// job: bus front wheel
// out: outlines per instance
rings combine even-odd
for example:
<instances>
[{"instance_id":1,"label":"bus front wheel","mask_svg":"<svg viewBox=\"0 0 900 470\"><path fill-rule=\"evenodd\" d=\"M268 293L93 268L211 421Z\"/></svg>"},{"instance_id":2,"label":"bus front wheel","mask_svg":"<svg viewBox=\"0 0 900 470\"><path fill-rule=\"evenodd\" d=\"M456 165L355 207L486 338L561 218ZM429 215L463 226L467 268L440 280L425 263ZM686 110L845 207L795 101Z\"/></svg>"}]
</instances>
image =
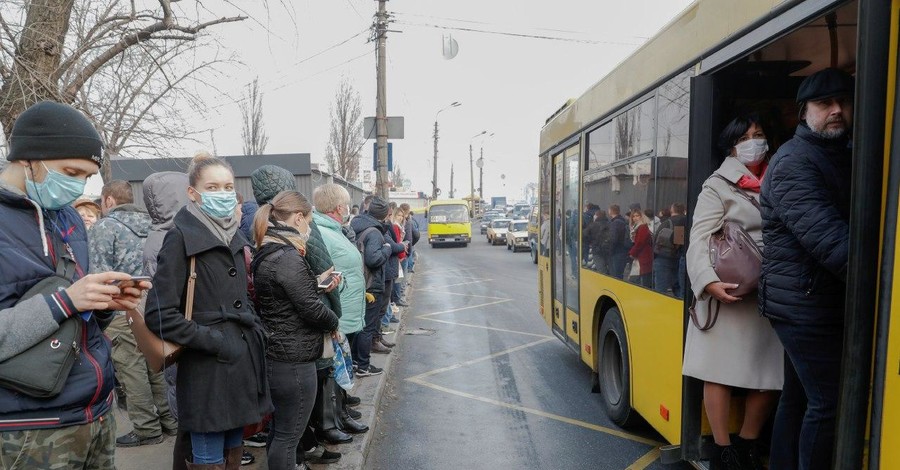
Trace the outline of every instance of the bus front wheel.
<instances>
[{"instance_id":1,"label":"bus front wheel","mask_svg":"<svg viewBox=\"0 0 900 470\"><path fill-rule=\"evenodd\" d=\"M598 370L601 394L606 413L610 420L621 427L626 428L634 426L639 419L637 414L632 408L630 398L630 368L627 338L620 312L615 306L608 310L602 323L598 335L598 343L600 347L600 355L598 365Z\"/></svg>"}]
</instances>

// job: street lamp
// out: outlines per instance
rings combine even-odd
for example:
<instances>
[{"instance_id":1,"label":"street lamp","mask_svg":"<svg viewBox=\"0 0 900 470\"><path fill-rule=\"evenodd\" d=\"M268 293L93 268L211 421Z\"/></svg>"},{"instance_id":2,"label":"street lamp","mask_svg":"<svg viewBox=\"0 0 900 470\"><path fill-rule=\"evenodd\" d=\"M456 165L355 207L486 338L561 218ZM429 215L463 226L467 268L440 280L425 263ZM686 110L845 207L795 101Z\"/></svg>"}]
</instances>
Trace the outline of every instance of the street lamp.
<instances>
[{"instance_id":1,"label":"street lamp","mask_svg":"<svg viewBox=\"0 0 900 470\"><path fill-rule=\"evenodd\" d=\"M434 136L433 134L434 142L433 167L433 179L432 184L433 188L432 195L432 199L437 199L438 192L437 181L437 167L438 145L438 115L445 110L461 106L461 102L454 102L449 105L441 109L435 114L434 125Z\"/></svg>"},{"instance_id":2,"label":"street lamp","mask_svg":"<svg viewBox=\"0 0 900 470\"><path fill-rule=\"evenodd\" d=\"M470 140L469 148L470 158L470 191L469 195L471 206L471 210L474 212L475 207L474 202L474 181L473 158L473 147L472 142L477 138L487 134L488 131L485 130L473 136Z\"/></svg>"},{"instance_id":3,"label":"street lamp","mask_svg":"<svg viewBox=\"0 0 900 470\"><path fill-rule=\"evenodd\" d=\"M484 166L483 157L483 144L485 139L492 138L496 133L490 133L481 141L480 150L480 156L476 164L479 169L479 201L483 200L483 164ZM472 147L470 141L470 159L471 161ZM475 137L483 135L487 133L487 131L484 132Z\"/></svg>"}]
</instances>

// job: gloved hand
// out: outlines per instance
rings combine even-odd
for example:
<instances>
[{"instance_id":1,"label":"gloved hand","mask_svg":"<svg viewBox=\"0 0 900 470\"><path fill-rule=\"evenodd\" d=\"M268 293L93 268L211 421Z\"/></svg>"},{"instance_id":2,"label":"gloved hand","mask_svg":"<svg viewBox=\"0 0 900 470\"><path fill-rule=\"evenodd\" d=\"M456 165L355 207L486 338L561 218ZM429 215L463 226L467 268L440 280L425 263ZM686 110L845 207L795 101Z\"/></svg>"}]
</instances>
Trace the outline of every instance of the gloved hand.
<instances>
[{"instance_id":1,"label":"gloved hand","mask_svg":"<svg viewBox=\"0 0 900 470\"><path fill-rule=\"evenodd\" d=\"M372 294L368 292L365 293L365 298L367 303L373 303L375 300L375 296Z\"/></svg>"}]
</instances>

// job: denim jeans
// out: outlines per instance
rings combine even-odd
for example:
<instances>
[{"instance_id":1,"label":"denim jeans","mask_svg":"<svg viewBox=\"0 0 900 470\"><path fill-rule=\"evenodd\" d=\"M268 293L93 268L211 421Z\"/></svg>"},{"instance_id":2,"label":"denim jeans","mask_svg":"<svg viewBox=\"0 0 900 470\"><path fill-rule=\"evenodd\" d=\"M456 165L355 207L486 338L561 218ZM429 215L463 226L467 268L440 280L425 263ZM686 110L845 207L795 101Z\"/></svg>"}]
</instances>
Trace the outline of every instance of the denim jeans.
<instances>
[{"instance_id":1,"label":"denim jeans","mask_svg":"<svg viewBox=\"0 0 900 470\"><path fill-rule=\"evenodd\" d=\"M616 253L612 253L609 257L608 262L610 273L610 275L618 279L623 279L624 272L625 266L627 262L628 256L626 252L620 252Z\"/></svg>"},{"instance_id":2,"label":"denim jeans","mask_svg":"<svg viewBox=\"0 0 900 470\"><path fill-rule=\"evenodd\" d=\"M203 433L191 432L191 441L193 457L193 463L198 464L219 464L224 463L224 453L226 449L230 449L242 446L243 428L241 427L222 432L215 432Z\"/></svg>"},{"instance_id":3,"label":"denim jeans","mask_svg":"<svg viewBox=\"0 0 900 470\"><path fill-rule=\"evenodd\" d=\"M410 252L407 258L408 264L408 272L414 272L414 267L416 259L416 254L415 249L411 246L410 248Z\"/></svg>"},{"instance_id":4,"label":"denim jeans","mask_svg":"<svg viewBox=\"0 0 900 470\"><path fill-rule=\"evenodd\" d=\"M390 325L390 321L393 317L393 313L392 308L389 302L385 309L384 315L381 318L380 324L382 327L386 327Z\"/></svg>"},{"instance_id":5,"label":"denim jeans","mask_svg":"<svg viewBox=\"0 0 900 470\"><path fill-rule=\"evenodd\" d=\"M653 258L653 265L652 269L653 279L653 289L658 292L665 294L671 289L674 291L674 285L678 267L676 258L658 255Z\"/></svg>"},{"instance_id":6,"label":"denim jeans","mask_svg":"<svg viewBox=\"0 0 900 470\"><path fill-rule=\"evenodd\" d=\"M358 333L351 345L351 349L354 363L356 363L360 369L364 369L368 368L370 360L372 343L378 333L381 319L384 313L385 306L389 304L390 284L386 283L385 285L388 289L383 292L375 294L375 301L366 305L364 320L365 324L363 330Z\"/></svg>"},{"instance_id":7,"label":"denim jeans","mask_svg":"<svg viewBox=\"0 0 900 470\"><path fill-rule=\"evenodd\" d=\"M785 381L775 418L770 459L770 470L794 469L811 470L831 468L834 446L837 402L838 402L843 333L842 325L798 325L775 320L770 321L785 350Z\"/></svg>"},{"instance_id":8,"label":"denim jeans","mask_svg":"<svg viewBox=\"0 0 900 470\"><path fill-rule=\"evenodd\" d=\"M274 409L267 456L269 470L294 470L298 454L297 448L310 418L317 394L317 374L315 362L301 363L284 362L268 359L267 364L267 375Z\"/></svg>"}]
</instances>

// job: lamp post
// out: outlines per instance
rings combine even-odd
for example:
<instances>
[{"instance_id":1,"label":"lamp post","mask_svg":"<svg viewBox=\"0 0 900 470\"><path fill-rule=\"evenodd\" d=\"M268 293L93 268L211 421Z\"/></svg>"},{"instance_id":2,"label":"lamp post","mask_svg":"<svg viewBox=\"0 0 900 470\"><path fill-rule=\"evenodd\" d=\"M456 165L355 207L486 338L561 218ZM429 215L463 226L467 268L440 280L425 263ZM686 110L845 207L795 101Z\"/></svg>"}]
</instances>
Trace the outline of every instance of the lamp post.
<instances>
[{"instance_id":1,"label":"lamp post","mask_svg":"<svg viewBox=\"0 0 900 470\"><path fill-rule=\"evenodd\" d=\"M471 206L470 208L473 213L475 208L473 197L474 195L474 179L473 156L473 148L472 141L477 138L487 134L487 130L485 130L473 136L470 140L469 148L470 160L470 189L469 198Z\"/></svg>"},{"instance_id":2,"label":"lamp post","mask_svg":"<svg viewBox=\"0 0 900 470\"><path fill-rule=\"evenodd\" d=\"M479 201L483 200L483 167L484 163L483 154L483 146L484 140L491 138L496 134L494 133L487 134L482 140L480 147L480 156L475 165L479 168ZM485 131L480 134L472 138L478 137L487 133L487 131ZM471 159L472 147L470 141L470 161Z\"/></svg>"},{"instance_id":3,"label":"lamp post","mask_svg":"<svg viewBox=\"0 0 900 470\"><path fill-rule=\"evenodd\" d=\"M433 179L432 184L433 188L432 193L432 199L437 199L438 194L437 179L437 168L438 146L438 116L441 112L451 108L461 106L461 102L454 102L449 105L441 109L435 114L434 127L434 136L433 134L434 142L433 165Z\"/></svg>"}]
</instances>

